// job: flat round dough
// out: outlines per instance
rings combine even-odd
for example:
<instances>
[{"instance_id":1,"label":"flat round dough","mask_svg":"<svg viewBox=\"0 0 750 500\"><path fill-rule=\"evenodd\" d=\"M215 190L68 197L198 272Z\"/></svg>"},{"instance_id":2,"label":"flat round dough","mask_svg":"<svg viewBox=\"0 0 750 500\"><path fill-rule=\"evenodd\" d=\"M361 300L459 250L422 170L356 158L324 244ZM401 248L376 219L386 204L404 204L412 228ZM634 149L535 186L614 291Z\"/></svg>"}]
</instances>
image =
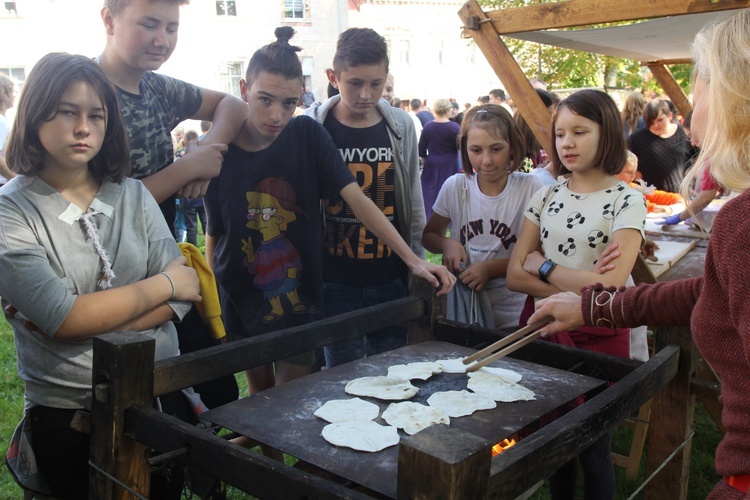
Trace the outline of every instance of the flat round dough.
<instances>
[{"instance_id":1,"label":"flat round dough","mask_svg":"<svg viewBox=\"0 0 750 500\"><path fill-rule=\"evenodd\" d=\"M518 384L508 382L503 378L494 374L485 372L477 371L468 380L467 388L476 393L501 402L525 401L534 400L536 396L534 392Z\"/></svg>"},{"instance_id":2,"label":"flat round dough","mask_svg":"<svg viewBox=\"0 0 750 500\"><path fill-rule=\"evenodd\" d=\"M467 368L477 363L474 361L468 364L464 364L462 360L466 358L455 358L453 359L447 359L435 361L442 367L442 371L445 373L453 373L455 374L466 373Z\"/></svg>"},{"instance_id":3,"label":"flat round dough","mask_svg":"<svg viewBox=\"0 0 750 500\"><path fill-rule=\"evenodd\" d=\"M332 400L328 401L315 411L314 415L331 423L349 421L371 421L378 417L380 410L378 406L370 402L357 398L352 399Z\"/></svg>"},{"instance_id":4,"label":"flat round dough","mask_svg":"<svg viewBox=\"0 0 750 500\"><path fill-rule=\"evenodd\" d=\"M395 445L399 443L399 437L396 427L384 426L371 421L349 421L328 424L322 430L321 434L325 440L334 445L339 446L348 447L356 450L370 452L376 452Z\"/></svg>"},{"instance_id":5,"label":"flat round dough","mask_svg":"<svg viewBox=\"0 0 750 500\"><path fill-rule=\"evenodd\" d=\"M522 379L522 375L514 371L497 367L491 367L488 366L480 368L475 372L470 372L469 377L478 372L484 372L493 374L499 376L507 381L511 383L518 383Z\"/></svg>"},{"instance_id":6,"label":"flat round dough","mask_svg":"<svg viewBox=\"0 0 750 500\"><path fill-rule=\"evenodd\" d=\"M352 395L373 397L384 400L404 400L412 397L417 393L418 388L412 385L408 380L381 376L375 376L373 377L363 377L352 380L345 386L345 392Z\"/></svg>"},{"instance_id":7,"label":"flat round dough","mask_svg":"<svg viewBox=\"0 0 750 500\"><path fill-rule=\"evenodd\" d=\"M388 368L388 377L394 378L398 378L407 380L416 379L426 380L431 377L434 373L439 373L443 371L442 366L435 362L414 362L407 364L393 365Z\"/></svg>"},{"instance_id":8,"label":"flat round dough","mask_svg":"<svg viewBox=\"0 0 750 500\"><path fill-rule=\"evenodd\" d=\"M382 417L387 423L395 427L401 428L407 433L412 435L429 426L441 423L450 425L450 418L441 409L411 402L404 402L400 403L391 403L387 409L383 412Z\"/></svg>"},{"instance_id":9,"label":"flat round dough","mask_svg":"<svg viewBox=\"0 0 750 500\"><path fill-rule=\"evenodd\" d=\"M455 418L470 415L478 410L484 410L496 408L497 405L495 400L482 395L464 390L460 391L453 390L433 393L428 399L427 402L430 406L441 409L450 417Z\"/></svg>"}]
</instances>

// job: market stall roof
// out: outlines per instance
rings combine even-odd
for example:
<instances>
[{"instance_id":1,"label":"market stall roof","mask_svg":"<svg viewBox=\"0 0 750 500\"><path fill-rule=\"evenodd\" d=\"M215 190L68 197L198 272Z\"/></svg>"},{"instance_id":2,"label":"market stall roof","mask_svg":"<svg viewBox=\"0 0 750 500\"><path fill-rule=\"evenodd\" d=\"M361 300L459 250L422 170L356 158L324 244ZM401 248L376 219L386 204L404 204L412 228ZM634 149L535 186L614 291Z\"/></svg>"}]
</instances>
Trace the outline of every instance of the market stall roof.
<instances>
[{"instance_id":1,"label":"market stall roof","mask_svg":"<svg viewBox=\"0 0 750 500\"><path fill-rule=\"evenodd\" d=\"M655 19L629 25L603 28L576 30L544 30L502 34L508 37L565 48L601 54L616 57L628 58L644 62L660 61L664 62L675 61L683 62L691 58L691 47L694 36L702 27L718 18L728 14L719 12L708 12Z\"/></svg>"}]
</instances>

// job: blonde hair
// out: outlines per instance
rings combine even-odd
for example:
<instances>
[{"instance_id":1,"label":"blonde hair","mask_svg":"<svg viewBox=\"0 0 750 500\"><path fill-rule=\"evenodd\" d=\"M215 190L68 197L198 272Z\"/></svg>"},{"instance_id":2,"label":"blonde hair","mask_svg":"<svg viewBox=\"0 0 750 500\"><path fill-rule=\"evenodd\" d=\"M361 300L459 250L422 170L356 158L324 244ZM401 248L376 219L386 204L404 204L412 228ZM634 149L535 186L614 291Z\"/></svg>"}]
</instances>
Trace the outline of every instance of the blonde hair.
<instances>
[{"instance_id":1,"label":"blonde hair","mask_svg":"<svg viewBox=\"0 0 750 500\"><path fill-rule=\"evenodd\" d=\"M643 114L646 103L646 97L640 92L632 92L627 97L621 113L623 124L627 135L632 134L636 129L639 118L643 117Z\"/></svg>"},{"instance_id":2,"label":"blonde hair","mask_svg":"<svg viewBox=\"0 0 750 500\"><path fill-rule=\"evenodd\" d=\"M720 20L703 28L695 37L693 48L695 63L692 79L700 78L706 83L708 96L707 123L703 124L705 131L699 156L695 162L696 166L706 165L717 182L730 190L743 192L750 188L750 94L747 89L750 75L750 9L746 8L729 17L724 17ZM680 188L684 197L701 168L691 168Z\"/></svg>"},{"instance_id":3,"label":"blonde hair","mask_svg":"<svg viewBox=\"0 0 750 500\"><path fill-rule=\"evenodd\" d=\"M451 102L447 99L438 99L433 106L433 110L436 115L444 116L451 110L452 106Z\"/></svg>"}]
</instances>

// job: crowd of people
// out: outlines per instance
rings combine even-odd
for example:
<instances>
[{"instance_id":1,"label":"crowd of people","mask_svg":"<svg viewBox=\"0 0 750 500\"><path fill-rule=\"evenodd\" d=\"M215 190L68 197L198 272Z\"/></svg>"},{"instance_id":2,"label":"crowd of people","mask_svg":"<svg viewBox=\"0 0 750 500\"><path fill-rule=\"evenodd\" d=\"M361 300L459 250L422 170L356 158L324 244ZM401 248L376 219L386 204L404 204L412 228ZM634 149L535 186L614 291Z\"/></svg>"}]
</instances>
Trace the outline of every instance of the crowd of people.
<instances>
[{"instance_id":1,"label":"crowd of people","mask_svg":"<svg viewBox=\"0 0 750 500\"><path fill-rule=\"evenodd\" d=\"M410 275L427 280L439 296L448 296L449 318L508 331L549 314L555 320L543 329L547 341L628 358L645 359L634 350L633 329L642 325L690 325L700 349L722 378L725 437L717 451L716 468L723 477L710 498L742 498L750 486L750 401L742 383L749 373L750 342L744 313L747 194L728 202L715 221L703 278L635 287L629 274L638 255L647 245L644 228L648 210L665 214L664 224L675 224L693 216L724 191L744 192L750 185L750 95L745 88L750 69L750 8L705 28L695 40L694 113L681 123L668 100L631 93L620 110L608 93L583 89L561 99L539 79L532 82L551 115L552 151L544 151L502 88L462 107L454 100L397 99L385 38L370 28L351 28L340 34L327 76L330 97L319 102L306 86L292 27L276 28L275 40L255 51L239 84L239 98L156 73L175 48L182 0L106 0L102 13L107 45L97 58L55 53L42 57L23 84L12 127L4 116L15 95L11 80L0 77L0 298L16 340L19 375L25 384L25 411L14 438L16 451L24 438L37 475L32 486L14 470L22 485L62 499L88 497L89 437L70 425L85 408L91 388L92 337L108 332L139 331L156 339L156 360L219 343L200 322L189 322L193 304L217 302L230 343L407 296ZM608 433L549 479L552 499L574 498L579 461L584 471L584 499L614 498L614 478ZM406 329L398 326L324 347L327 368L406 345ZM250 395L305 375L320 365L313 351L246 371ZM213 290L205 294L206 275L192 267L199 223L205 232L205 253ZM204 391L219 403L238 397L220 381ZM152 498L170 498L182 485L153 481ZM174 140L173 130L186 119L201 120L201 134L189 130ZM155 402L162 411L180 415L180 395ZM178 247L178 207L185 222L188 246ZM687 209L670 216L663 207L684 201ZM426 250L442 256L442 266L425 260ZM649 202L655 188L667 195Z\"/></svg>"}]
</instances>

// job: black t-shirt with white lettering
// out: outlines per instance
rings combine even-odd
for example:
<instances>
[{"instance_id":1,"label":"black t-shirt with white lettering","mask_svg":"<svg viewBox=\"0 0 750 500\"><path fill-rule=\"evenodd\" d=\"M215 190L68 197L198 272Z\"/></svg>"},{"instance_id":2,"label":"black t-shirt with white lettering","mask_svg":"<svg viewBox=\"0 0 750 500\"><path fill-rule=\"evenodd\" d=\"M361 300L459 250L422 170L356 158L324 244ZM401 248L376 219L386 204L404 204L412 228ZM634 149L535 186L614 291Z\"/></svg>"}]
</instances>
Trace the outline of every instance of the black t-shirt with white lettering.
<instances>
[{"instance_id":1,"label":"black t-shirt with white lettering","mask_svg":"<svg viewBox=\"0 0 750 500\"><path fill-rule=\"evenodd\" d=\"M408 269L398 256L363 225L344 200L339 197L324 201L326 227L324 237L324 281L356 285L379 285L407 277ZM340 123L330 112L324 121L324 126L330 134L342 157L362 190L376 205L393 225L398 229L394 188L395 174L392 148L385 120L367 128L351 128Z\"/></svg>"}]
</instances>

